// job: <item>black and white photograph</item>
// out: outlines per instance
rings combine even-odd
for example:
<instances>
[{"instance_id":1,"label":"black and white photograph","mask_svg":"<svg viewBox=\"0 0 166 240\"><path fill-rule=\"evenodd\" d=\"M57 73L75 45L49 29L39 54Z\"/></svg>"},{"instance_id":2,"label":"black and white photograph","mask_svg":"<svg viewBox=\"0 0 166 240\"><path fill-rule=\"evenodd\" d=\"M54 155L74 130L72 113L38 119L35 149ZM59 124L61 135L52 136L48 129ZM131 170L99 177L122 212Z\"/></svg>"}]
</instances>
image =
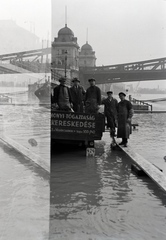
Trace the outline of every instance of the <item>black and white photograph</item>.
<instances>
[{"instance_id":1,"label":"black and white photograph","mask_svg":"<svg viewBox=\"0 0 166 240\"><path fill-rule=\"evenodd\" d=\"M0 240L43 240L48 239L49 229L50 186L49 184L50 162L50 89L49 87L51 80L50 66L51 62L51 2L43 0L21 0L8 0L6 1L0 0L0 161L1 165L0 182ZM43 102L40 96L45 92L45 98Z\"/></svg>"},{"instance_id":2,"label":"black and white photograph","mask_svg":"<svg viewBox=\"0 0 166 240\"><path fill-rule=\"evenodd\" d=\"M52 80L53 88L51 102L51 161L50 184L50 226L49 235L51 240L137 240L166 239L166 197L165 193L166 183L166 94L166 1L161 0L97 0L93 1L81 0L52 0Z\"/></svg>"},{"instance_id":3,"label":"black and white photograph","mask_svg":"<svg viewBox=\"0 0 166 240\"><path fill-rule=\"evenodd\" d=\"M166 240L166 51L166 0L29 0L0 0L0 160L1 164L0 185L0 240L159 240Z\"/></svg>"}]
</instances>

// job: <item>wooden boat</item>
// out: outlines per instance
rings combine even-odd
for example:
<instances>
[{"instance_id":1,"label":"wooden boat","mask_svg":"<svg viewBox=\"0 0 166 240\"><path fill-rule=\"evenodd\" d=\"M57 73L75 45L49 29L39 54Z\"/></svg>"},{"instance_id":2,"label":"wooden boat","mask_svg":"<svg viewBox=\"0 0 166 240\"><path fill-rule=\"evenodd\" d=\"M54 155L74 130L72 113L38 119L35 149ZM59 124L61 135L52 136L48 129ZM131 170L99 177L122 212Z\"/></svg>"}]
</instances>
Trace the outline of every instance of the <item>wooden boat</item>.
<instances>
[{"instance_id":1,"label":"wooden boat","mask_svg":"<svg viewBox=\"0 0 166 240\"><path fill-rule=\"evenodd\" d=\"M0 104L6 104L12 102L12 98L11 98L8 96L4 94L0 94Z\"/></svg>"}]
</instances>

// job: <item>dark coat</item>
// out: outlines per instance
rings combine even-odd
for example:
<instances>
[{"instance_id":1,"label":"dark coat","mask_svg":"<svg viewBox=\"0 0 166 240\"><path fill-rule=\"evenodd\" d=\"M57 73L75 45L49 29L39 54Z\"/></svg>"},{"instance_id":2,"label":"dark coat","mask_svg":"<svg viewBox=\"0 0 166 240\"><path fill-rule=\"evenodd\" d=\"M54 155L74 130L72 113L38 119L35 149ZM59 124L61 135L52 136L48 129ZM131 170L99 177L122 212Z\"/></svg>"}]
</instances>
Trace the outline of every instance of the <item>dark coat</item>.
<instances>
[{"instance_id":1,"label":"dark coat","mask_svg":"<svg viewBox=\"0 0 166 240\"><path fill-rule=\"evenodd\" d=\"M84 102L83 102L85 97L85 93L86 93L83 87L79 85L77 88L74 86L70 88L71 95L73 107L74 112L83 112L83 108Z\"/></svg>"},{"instance_id":2,"label":"dark coat","mask_svg":"<svg viewBox=\"0 0 166 240\"><path fill-rule=\"evenodd\" d=\"M101 93L100 88L99 88L96 86L90 86L87 90L85 96L85 112L90 114L91 113L97 113L99 109L99 105L101 104Z\"/></svg>"},{"instance_id":3,"label":"dark coat","mask_svg":"<svg viewBox=\"0 0 166 240\"><path fill-rule=\"evenodd\" d=\"M117 111L118 103L116 99L112 98L110 102L109 98L107 98L103 100L102 103L103 105L104 103L104 113L107 118L107 127L113 128L114 132L115 130L117 118Z\"/></svg>"},{"instance_id":4,"label":"dark coat","mask_svg":"<svg viewBox=\"0 0 166 240\"><path fill-rule=\"evenodd\" d=\"M129 100L123 100L125 101L120 101L118 104L118 126L117 137L120 138L129 138L129 136L131 133L132 128L131 127L131 122L128 121L128 118L131 118L133 115L133 108L131 102L127 101Z\"/></svg>"},{"instance_id":5,"label":"dark coat","mask_svg":"<svg viewBox=\"0 0 166 240\"><path fill-rule=\"evenodd\" d=\"M90 86L87 90L85 96L85 101L91 101L91 99L95 99L97 100L97 104L100 105L101 103L101 91L99 87L95 86Z\"/></svg>"},{"instance_id":6,"label":"dark coat","mask_svg":"<svg viewBox=\"0 0 166 240\"><path fill-rule=\"evenodd\" d=\"M60 88L64 86L60 84L61 85L56 86L54 89L54 93L52 97L52 103L58 103L59 96L60 90ZM67 87L68 92L69 96L69 101L71 104L72 100L70 89L69 87L66 86L65 85L66 88Z\"/></svg>"}]
</instances>

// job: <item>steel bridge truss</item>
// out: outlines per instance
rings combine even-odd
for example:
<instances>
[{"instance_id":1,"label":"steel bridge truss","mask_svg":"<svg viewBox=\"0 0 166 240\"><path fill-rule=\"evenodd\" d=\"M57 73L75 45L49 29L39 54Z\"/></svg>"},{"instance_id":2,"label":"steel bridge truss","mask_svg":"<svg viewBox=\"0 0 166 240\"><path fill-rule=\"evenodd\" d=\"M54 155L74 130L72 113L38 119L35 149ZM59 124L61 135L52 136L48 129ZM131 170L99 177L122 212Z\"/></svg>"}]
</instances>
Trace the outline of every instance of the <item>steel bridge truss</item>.
<instances>
[{"instance_id":1,"label":"steel bridge truss","mask_svg":"<svg viewBox=\"0 0 166 240\"><path fill-rule=\"evenodd\" d=\"M5 54L0 55L0 73L22 73L28 71L37 73L40 72L50 71L50 65L48 68L49 57L48 57L51 53L51 48L41 48L43 49L39 49L27 51L17 52L13 53Z\"/></svg>"},{"instance_id":2,"label":"steel bridge truss","mask_svg":"<svg viewBox=\"0 0 166 240\"><path fill-rule=\"evenodd\" d=\"M138 81L153 80L166 80L166 58L159 58L161 59L156 59L144 61L128 63L123 64L111 65L99 67L91 67L81 68L81 73L80 77L86 79L93 77L97 80L97 83L101 83L122 82Z\"/></svg>"}]
</instances>

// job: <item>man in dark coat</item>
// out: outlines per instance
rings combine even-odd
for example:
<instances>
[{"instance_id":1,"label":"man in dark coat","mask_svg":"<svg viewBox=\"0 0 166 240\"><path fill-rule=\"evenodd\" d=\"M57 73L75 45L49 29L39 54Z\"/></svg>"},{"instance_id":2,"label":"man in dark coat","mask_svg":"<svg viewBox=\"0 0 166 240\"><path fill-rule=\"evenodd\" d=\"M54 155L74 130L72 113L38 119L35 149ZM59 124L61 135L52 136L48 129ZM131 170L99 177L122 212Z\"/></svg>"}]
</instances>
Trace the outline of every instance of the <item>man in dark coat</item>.
<instances>
[{"instance_id":1,"label":"man in dark coat","mask_svg":"<svg viewBox=\"0 0 166 240\"><path fill-rule=\"evenodd\" d=\"M86 93L83 87L81 86L80 85L80 80L78 78L74 78L72 81L73 82L73 86L70 88L72 100L73 108L74 112L83 112L85 93Z\"/></svg>"},{"instance_id":2,"label":"man in dark coat","mask_svg":"<svg viewBox=\"0 0 166 240\"><path fill-rule=\"evenodd\" d=\"M96 79L92 78L88 80L90 84L90 86L87 90L85 96L85 112L88 113L97 113L99 109L99 105L101 105L101 92L99 87L95 86L95 80Z\"/></svg>"},{"instance_id":3,"label":"man in dark coat","mask_svg":"<svg viewBox=\"0 0 166 240\"><path fill-rule=\"evenodd\" d=\"M104 113L107 119L107 128L110 128L110 135L113 141L114 144L115 142L115 138L114 140L115 134L115 129L117 126L117 109L118 103L116 99L114 98L113 97L113 93L112 91L108 91L107 93L108 97L102 101L102 104L104 104Z\"/></svg>"},{"instance_id":4,"label":"man in dark coat","mask_svg":"<svg viewBox=\"0 0 166 240\"><path fill-rule=\"evenodd\" d=\"M117 136L118 138L122 138L122 142L118 145L125 145L123 146L127 147L127 144L129 136L131 133L132 128L131 127L131 119L133 115L133 108L131 102L125 99L126 94L122 92L120 92L119 95L120 100L121 100L118 104L118 127Z\"/></svg>"},{"instance_id":5,"label":"man in dark coat","mask_svg":"<svg viewBox=\"0 0 166 240\"><path fill-rule=\"evenodd\" d=\"M59 79L60 85L56 86L54 89L54 93L52 98L52 102L53 104L57 104L58 106L58 110L65 111L72 111L71 104L72 101L71 96L70 89L67 85L66 87L66 78L63 78L63 77Z\"/></svg>"}]
</instances>

